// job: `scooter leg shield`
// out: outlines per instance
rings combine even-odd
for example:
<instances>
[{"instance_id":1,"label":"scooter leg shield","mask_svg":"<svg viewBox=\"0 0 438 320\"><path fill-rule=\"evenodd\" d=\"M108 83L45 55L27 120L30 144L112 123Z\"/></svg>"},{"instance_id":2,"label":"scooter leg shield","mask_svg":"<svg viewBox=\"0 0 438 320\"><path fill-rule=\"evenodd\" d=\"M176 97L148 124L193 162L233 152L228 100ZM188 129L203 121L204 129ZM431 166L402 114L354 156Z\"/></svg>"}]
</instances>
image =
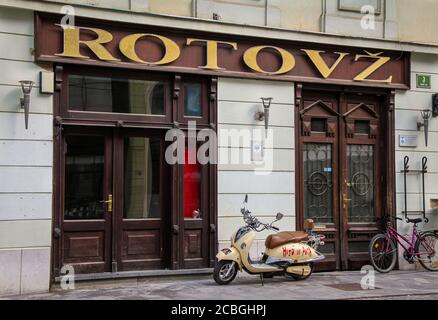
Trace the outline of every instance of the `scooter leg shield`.
<instances>
[{"instance_id":1,"label":"scooter leg shield","mask_svg":"<svg viewBox=\"0 0 438 320\"><path fill-rule=\"evenodd\" d=\"M239 267L240 270L241 268L241 262L240 253L235 248L231 247L229 248L225 248L220 251L219 252L216 256L216 257L218 260L219 261L224 260L235 261Z\"/></svg>"}]
</instances>

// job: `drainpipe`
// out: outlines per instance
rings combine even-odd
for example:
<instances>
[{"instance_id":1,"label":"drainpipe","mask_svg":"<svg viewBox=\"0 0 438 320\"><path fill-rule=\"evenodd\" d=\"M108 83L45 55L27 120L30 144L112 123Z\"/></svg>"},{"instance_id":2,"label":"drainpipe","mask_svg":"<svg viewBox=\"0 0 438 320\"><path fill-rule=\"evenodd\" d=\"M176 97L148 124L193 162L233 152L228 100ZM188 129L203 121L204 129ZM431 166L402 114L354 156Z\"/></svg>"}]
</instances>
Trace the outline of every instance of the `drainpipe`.
<instances>
[{"instance_id":1,"label":"drainpipe","mask_svg":"<svg viewBox=\"0 0 438 320\"><path fill-rule=\"evenodd\" d=\"M192 17L197 18L197 0L192 0Z\"/></svg>"},{"instance_id":2,"label":"drainpipe","mask_svg":"<svg viewBox=\"0 0 438 320\"><path fill-rule=\"evenodd\" d=\"M383 32L383 36L382 36L384 40L386 37L386 31L387 15L387 0L384 0L383 7L383 28L382 26Z\"/></svg>"},{"instance_id":3,"label":"drainpipe","mask_svg":"<svg viewBox=\"0 0 438 320\"><path fill-rule=\"evenodd\" d=\"M268 25L268 0L265 0L265 24L266 28Z\"/></svg>"},{"instance_id":4,"label":"drainpipe","mask_svg":"<svg viewBox=\"0 0 438 320\"><path fill-rule=\"evenodd\" d=\"M322 32L326 32L326 15L327 9L326 0L322 0L321 3L321 11L322 11L320 23L320 31Z\"/></svg>"}]
</instances>

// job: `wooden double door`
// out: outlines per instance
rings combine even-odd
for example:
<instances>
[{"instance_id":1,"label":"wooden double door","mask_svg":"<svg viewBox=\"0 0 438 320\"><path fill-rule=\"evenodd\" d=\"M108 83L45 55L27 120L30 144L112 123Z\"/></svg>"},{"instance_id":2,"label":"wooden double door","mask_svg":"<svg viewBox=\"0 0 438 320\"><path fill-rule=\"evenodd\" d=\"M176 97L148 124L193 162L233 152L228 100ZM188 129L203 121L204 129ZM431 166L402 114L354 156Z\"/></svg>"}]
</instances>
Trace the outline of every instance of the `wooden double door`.
<instances>
[{"instance_id":1,"label":"wooden double door","mask_svg":"<svg viewBox=\"0 0 438 320\"><path fill-rule=\"evenodd\" d=\"M67 265L73 266L76 273L115 272L119 271L182 268L200 268L209 266L211 237L209 230L208 198L204 197L202 190L208 177L206 166L187 167L183 164L170 166L165 159L166 142L164 138L165 131L159 130L117 128L90 128L76 126L63 128L59 157L59 177L60 211L55 222L59 227L55 229L55 274L59 274L60 267ZM195 196L189 197L191 202L179 204L178 201L184 201L184 197L178 194L185 188L190 188L185 192L196 192ZM192 209L194 215L183 214L182 207Z\"/></svg>"},{"instance_id":2,"label":"wooden double door","mask_svg":"<svg viewBox=\"0 0 438 320\"><path fill-rule=\"evenodd\" d=\"M326 260L318 264L317 270L335 270L358 269L369 263L367 254L369 241L381 229L377 219L385 210L384 198L387 189L383 186L389 182L385 173L385 168L390 158L386 157L391 148L385 143L388 134L384 124L387 120L387 110L384 104L384 95L368 94L364 93L332 92L320 90L303 90L300 94L297 113L298 139L297 159L300 166L297 170L298 208L298 224L302 224L305 218L312 218L320 230L326 237L326 244L319 249L326 255Z\"/></svg>"}]
</instances>

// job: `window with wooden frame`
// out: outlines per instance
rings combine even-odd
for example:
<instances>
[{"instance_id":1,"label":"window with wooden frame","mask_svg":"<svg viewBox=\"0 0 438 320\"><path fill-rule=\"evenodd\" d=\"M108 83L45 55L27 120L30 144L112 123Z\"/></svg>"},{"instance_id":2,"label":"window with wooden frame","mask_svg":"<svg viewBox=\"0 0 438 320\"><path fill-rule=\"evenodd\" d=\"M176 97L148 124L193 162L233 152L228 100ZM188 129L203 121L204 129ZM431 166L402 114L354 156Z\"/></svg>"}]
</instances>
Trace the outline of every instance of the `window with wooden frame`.
<instances>
[{"instance_id":1,"label":"window with wooden frame","mask_svg":"<svg viewBox=\"0 0 438 320\"><path fill-rule=\"evenodd\" d=\"M209 120L210 116L209 111L209 101L208 97L209 93L209 84L210 80L208 77L196 76L188 76L181 76L181 89L178 101L178 122L182 124L186 124L190 121L196 121L196 124L206 125L209 124Z\"/></svg>"},{"instance_id":2,"label":"window with wooden frame","mask_svg":"<svg viewBox=\"0 0 438 320\"><path fill-rule=\"evenodd\" d=\"M171 75L160 73L101 68L84 68L72 66L64 66L63 70L60 114L63 118L81 120L115 121L122 121L138 123L171 123L172 114L171 91Z\"/></svg>"}]
</instances>

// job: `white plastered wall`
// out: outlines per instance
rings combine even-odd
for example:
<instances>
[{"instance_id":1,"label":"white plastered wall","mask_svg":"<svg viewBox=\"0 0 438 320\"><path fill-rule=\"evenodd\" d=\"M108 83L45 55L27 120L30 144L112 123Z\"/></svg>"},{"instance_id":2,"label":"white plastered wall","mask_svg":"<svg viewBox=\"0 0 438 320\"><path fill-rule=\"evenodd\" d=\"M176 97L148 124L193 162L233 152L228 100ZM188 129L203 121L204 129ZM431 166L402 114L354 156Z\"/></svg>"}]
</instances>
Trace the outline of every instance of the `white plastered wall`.
<instances>
[{"instance_id":1,"label":"white plastered wall","mask_svg":"<svg viewBox=\"0 0 438 320\"><path fill-rule=\"evenodd\" d=\"M272 222L277 212L281 212L286 216L275 224L282 230L295 230L295 149L294 126L294 84L290 82L266 81L223 78L219 78L218 85L218 120L219 142L218 187L218 233L219 247L229 246L231 234L244 224L240 211L245 194L249 195L248 209L263 222ZM231 163L232 155L238 154L242 160L244 154L250 157L251 153L251 143L241 141L237 144L233 144L231 140L221 137L221 130L228 129L248 129L259 128L264 134L264 122L255 121L255 112L263 110L260 97L273 97L270 109L269 127L273 132L271 143L266 145L265 156L266 163ZM258 233L251 252L253 258L259 256L264 250L264 240L269 232Z\"/></svg>"},{"instance_id":2,"label":"white plastered wall","mask_svg":"<svg viewBox=\"0 0 438 320\"><path fill-rule=\"evenodd\" d=\"M404 199L404 183L403 174L399 172L403 169L403 160L406 155L410 157L410 169L421 169L421 160L424 155L428 158L428 171L425 176L426 204L427 215L431 221L427 224L419 224L420 228L426 230L438 229L438 209L431 209L430 199L438 199L438 118L431 118L429 126L429 140L427 148L425 145L424 130L417 132L417 121L422 121L420 111L424 109L431 109L432 99L432 94L438 92L438 55L433 55L413 53L411 60L411 90L406 92L398 91L396 94L395 134L396 142L396 180L397 202L397 216L403 217L402 212L405 208ZM410 174L407 176L408 211L414 211L422 209L422 197L421 192L422 188L420 175ZM418 135L418 146L415 148L399 147L399 135ZM427 74L431 75L431 89L424 89L416 88L416 74ZM401 234L410 233L412 225L398 221L398 229ZM409 264L401 257L399 257L400 269L412 269L419 266ZM411 218L421 217L421 215L411 214Z\"/></svg>"},{"instance_id":3,"label":"white plastered wall","mask_svg":"<svg viewBox=\"0 0 438 320\"><path fill-rule=\"evenodd\" d=\"M43 69L35 64L32 52L34 45L34 12L0 7L0 207L0 295L11 295L45 291L49 289L52 204L52 164L53 158L52 127L52 95L40 95L38 73ZM20 107L21 88L18 80L33 80L37 85L32 89L29 122L29 129L25 131L24 115Z\"/></svg>"}]
</instances>

